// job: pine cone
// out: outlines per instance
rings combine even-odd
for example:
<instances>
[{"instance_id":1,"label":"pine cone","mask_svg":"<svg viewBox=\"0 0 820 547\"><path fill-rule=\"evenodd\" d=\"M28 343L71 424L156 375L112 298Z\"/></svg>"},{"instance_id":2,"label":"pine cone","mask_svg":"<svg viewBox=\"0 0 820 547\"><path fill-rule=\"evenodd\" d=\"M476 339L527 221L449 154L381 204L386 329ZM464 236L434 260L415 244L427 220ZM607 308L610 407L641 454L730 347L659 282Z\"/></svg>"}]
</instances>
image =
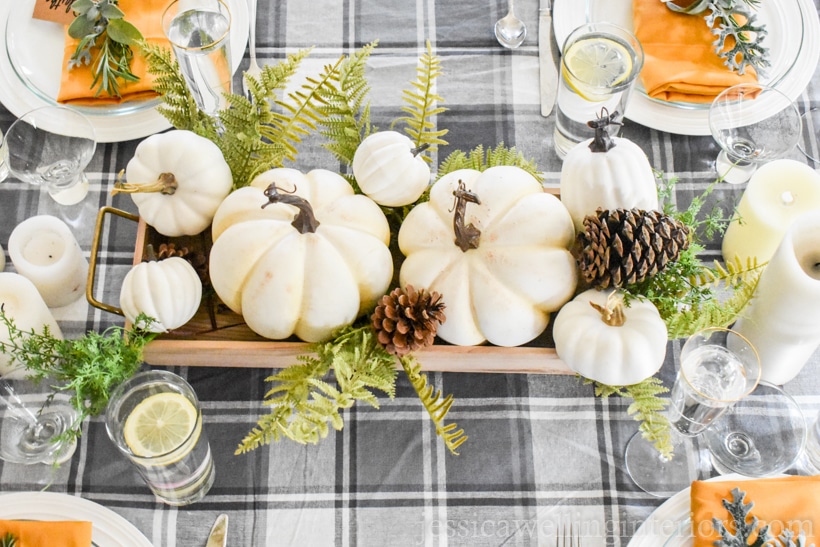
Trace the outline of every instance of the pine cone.
<instances>
[{"instance_id":1,"label":"pine cone","mask_svg":"<svg viewBox=\"0 0 820 547\"><path fill-rule=\"evenodd\" d=\"M577 235L576 257L583 277L592 287L603 289L610 287L620 288L632 284L641 282L663 270L669 262L677 260L681 252L689 247L689 227L666 214L652 210L628 209L603 210L599 208L595 215L589 215L584 218L584 231Z\"/></svg>"},{"instance_id":2,"label":"pine cone","mask_svg":"<svg viewBox=\"0 0 820 547\"><path fill-rule=\"evenodd\" d=\"M378 336L378 340L389 353L400 356L433 344L438 325L445 321L444 305L439 294L434 291L428 292L423 289L417 291L409 284L405 290L397 288L382 297L371 316L372 324Z\"/></svg>"}]
</instances>

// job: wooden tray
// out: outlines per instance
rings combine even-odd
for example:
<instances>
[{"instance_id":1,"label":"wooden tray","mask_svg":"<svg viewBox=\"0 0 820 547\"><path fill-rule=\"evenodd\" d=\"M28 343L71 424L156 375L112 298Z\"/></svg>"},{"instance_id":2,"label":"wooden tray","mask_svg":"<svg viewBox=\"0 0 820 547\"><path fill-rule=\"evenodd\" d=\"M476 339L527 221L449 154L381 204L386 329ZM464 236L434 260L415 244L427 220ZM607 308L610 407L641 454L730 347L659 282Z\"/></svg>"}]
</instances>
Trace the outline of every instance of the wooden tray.
<instances>
[{"instance_id":1,"label":"wooden tray","mask_svg":"<svg viewBox=\"0 0 820 547\"><path fill-rule=\"evenodd\" d=\"M298 340L272 341L253 333L239 316L223 305L208 305L204 296L203 304L193 318L183 327L157 337L146 346L144 356L146 362L154 365L175 366L201 366L283 368L295 363L297 356L305 353L307 344ZM574 374L556 355L550 329L543 334L528 345L509 348L489 345L475 346L454 346L440 341L428 349L414 353L425 371L510 373ZM87 297L91 305L110 312L123 314L117 307L94 300L94 280L100 235L106 214L112 214L139 221L133 263L137 264L143 260L144 250L150 243L156 250L161 243L174 242L177 248L184 246L193 250L202 250L203 240L195 238L169 238L160 234L138 217L110 207L104 207L99 212L91 256ZM212 317L207 310L216 308Z\"/></svg>"}]
</instances>

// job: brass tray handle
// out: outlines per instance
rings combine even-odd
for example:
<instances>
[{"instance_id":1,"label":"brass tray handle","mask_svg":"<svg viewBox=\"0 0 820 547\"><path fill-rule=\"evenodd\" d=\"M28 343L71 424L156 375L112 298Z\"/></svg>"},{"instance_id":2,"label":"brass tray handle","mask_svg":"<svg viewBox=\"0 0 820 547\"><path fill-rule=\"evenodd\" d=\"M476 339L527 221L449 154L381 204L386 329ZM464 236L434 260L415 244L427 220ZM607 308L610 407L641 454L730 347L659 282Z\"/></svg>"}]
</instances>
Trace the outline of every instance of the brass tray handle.
<instances>
[{"instance_id":1,"label":"brass tray handle","mask_svg":"<svg viewBox=\"0 0 820 547\"><path fill-rule=\"evenodd\" d=\"M86 298L90 305L102 310L119 315L124 316L124 312L120 308L98 301L94 296L97 260L100 242L102 238L102 231L106 214L113 214L131 220L135 222L139 222L139 216L116 208L105 206L98 211L90 256L88 277L86 287Z\"/></svg>"}]
</instances>

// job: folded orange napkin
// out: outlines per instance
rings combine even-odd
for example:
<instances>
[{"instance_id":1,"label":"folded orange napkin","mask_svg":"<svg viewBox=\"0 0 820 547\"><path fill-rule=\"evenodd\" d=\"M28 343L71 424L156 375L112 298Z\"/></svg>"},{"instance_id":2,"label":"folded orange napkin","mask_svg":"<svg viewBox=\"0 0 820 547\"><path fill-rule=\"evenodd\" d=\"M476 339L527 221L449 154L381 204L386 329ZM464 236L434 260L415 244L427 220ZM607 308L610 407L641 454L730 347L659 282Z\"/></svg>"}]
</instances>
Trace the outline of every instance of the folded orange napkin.
<instances>
[{"instance_id":1,"label":"folded orange napkin","mask_svg":"<svg viewBox=\"0 0 820 547\"><path fill-rule=\"evenodd\" d=\"M17 539L16 547L90 547L92 539L92 523L85 521L36 521L14 520L0 520L0 539L7 533L14 535Z\"/></svg>"},{"instance_id":2,"label":"folded orange napkin","mask_svg":"<svg viewBox=\"0 0 820 547\"><path fill-rule=\"evenodd\" d=\"M747 67L745 75L740 75L723 64L723 59L714 51L712 43L715 37L704 21L703 14L691 15L673 12L660 0L633 0L634 31L644 50L645 60L640 77L647 94L653 98L670 101L709 103L723 90L733 85L758 81L753 67Z\"/></svg>"},{"instance_id":3,"label":"folded orange napkin","mask_svg":"<svg viewBox=\"0 0 820 547\"><path fill-rule=\"evenodd\" d=\"M94 97L97 87L91 88L94 76L91 65L84 65L68 70L68 62L75 51L78 41L70 37L66 31L66 37L60 89L57 99L60 103L86 106L110 104L117 104L122 102L154 98L158 95L152 88L154 77L148 73L145 59L135 50L131 68L133 73L140 78L137 82L119 82L121 97L112 97L103 91L98 97ZM131 23L140 31L147 42L171 48L162 30L162 15L171 0L120 0L118 5L125 14L125 20Z\"/></svg>"},{"instance_id":4,"label":"folded orange napkin","mask_svg":"<svg viewBox=\"0 0 820 547\"><path fill-rule=\"evenodd\" d=\"M806 535L806 545L820 545L820 476L790 476L772 478L738 481L693 481L691 491L691 513L695 547L712 547L715 541L721 539L712 523L713 516L722 521L727 528L734 533L734 529L728 525L734 521L722 504L722 500L732 500L731 490L736 487L746 493L744 503L754 502L749 514L758 518L760 527L768 523L772 537L778 537L785 528L789 528L797 535L802 529Z\"/></svg>"}]
</instances>

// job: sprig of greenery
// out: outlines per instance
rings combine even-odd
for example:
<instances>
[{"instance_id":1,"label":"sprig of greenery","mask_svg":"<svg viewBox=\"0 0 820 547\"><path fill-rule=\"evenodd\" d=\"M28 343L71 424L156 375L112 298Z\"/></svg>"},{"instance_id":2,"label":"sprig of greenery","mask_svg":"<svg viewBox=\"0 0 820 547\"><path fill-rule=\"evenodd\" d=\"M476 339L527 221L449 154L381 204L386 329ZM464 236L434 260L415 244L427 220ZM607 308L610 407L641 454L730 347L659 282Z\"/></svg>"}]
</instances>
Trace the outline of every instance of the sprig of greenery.
<instances>
[{"instance_id":1,"label":"sprig of greenery","mask_svg":"<svg viewBox=\"0 0 820 547\"><path fill-rule=\"evenodd\" d=\"M438 165L437 178L460 169L471 169L483 172L491 167L498 166L516 166L528 172L540 182L543 182L543 176L533 159L528 160L515 147L509 148L502 143L497 144L495 148L484 148L482 144L467 153L458 149L449 154L445 160Z\"/></svg>"},{"instance_id":2,"label":"sprig of greenery","mask_svg":"<svg viewBox=\"0 0 820 547\"><path fill-rule=\"evenodd\" d=\"M35 382L51 381L52 397L60 392L70 392L70 404L78 413L78 418L69 430L60 436L58 440L67 440L80 436L82 422L86 417L98 415L104 411L112 391L121 383L132 376L141 367L144 346L157 335L135 328L128 330L117 326L111 327L100 333L91 331L77 339L65 340L54 336L46 324L40 332L20 330L12 317L8 316L0 304L0 322L8 331L8 342L0 341L0 352L9 356L11 360L23 366L29 379ZM154 320L144 314L137 316L136 324L149 324Z\"/></svg>"},{"instance_id":3,"label":"sprig of greenery","mask_svg":"<svg viewBox=\"0 0 820 547\"><path fill-rule=\"evenodd\" d=\"M358 400L379 409L379 402L372 390L377 389L385 393L392 399L395 395L395 382L397 375L394 357L386 352L379 342L369 325L361 327L346 327L330 341L310 345L315 353L297 356L299 362L266 379L275 385L266 394L264 404L270 407L270 413L259 418L256 427L243 439L235 454L241 454L284 437L303 444L310 443L314 444L329 434L329 426L340 431L343 427L342 410L349 408ZM324 379L332 369L336 387Z\"/></svg>"},{"instance_id":4,"label":"sprig of greenery","mask_svg":"<svg viewBox=\"0 0 820 547\"><path fill-rule=\"evenodd\" d=\"M614 395L633 400L626 412L640 423L639 429L643 438L652 443L663 457L669 458L673 456L671 425L664 412L669 403L668 399L660 397L669 391L657 377L652 376L637 384L626 386L613 386L599 383L585 378L584 384L594 384L595 395L604 398Z\"/></svg>"},{"instance_id":5,"label":"sprig of greenery","mask_svg":"<svg viewBox=\"0 0 820 547\"><path fill-rule=\"evenodd\" d=\"M436 106L444 101L442 97L434 92L435 81L442 73L440 68L441 62L439 57L433 54L429 39L426 44L426 52L420 57L416 80L411 82L411 88L402 91L402 97L406 104L400 109L408 115L401 117L393 123L406 122L406 131L417 147L428 145L427 149L433 151L437 146L449 144L442 137L448 133L447 129L435 130L436 125L432 118L446 111L444 107ZM430 157L425 154L421 156L429 163L433 161Z\"/></svg>"},{"instance_id":6,"label":"sprig of greenery","mask_svg":"<svg viewBox=\"0 0 820 547\"><path fill-rule=\"evenodd\" d=\"M0 539L0 547L16 547L17 543L17 539L12 533L8 532Z\"/></svg>"},{"instance_id":7,"label":"sprig of greenery","mask_svg":"<svg viewBox=\"0 0 820 547\"><path fill-rule=\"evenodd\" d=\"M125 14L118 6L118 0L75 0L71 6L76 15L73 21L68 28L68 35L80 41L68 62L68 69L83 65L91 65L94 76L91 88L96 88L95 97L105 92L112 97L120 97L120 81L133 82L140 80L131 70L133 55L133 48L143 37L139 30L124 19Z\"/></svg>"},{"instance_id":8,"label":"sprig of greenery","mask_svg":"<svg viewBox=\"0 0 820 547\"><path fill-rule=\"evenodd\" d=\"M724 60L724 64L731 70L736 70L740 74L744 74L747 66L751 66L762 76L771 65L769 58L769 49L761 44L768 32L764 26L757 24L757 16L754 11L759 5L759 0L714 0L708 4L708 12L705 16L706 23L712 30L716 37L713 43L715 51ZM728 50L724 51L729 37L732 45Z\"/></svg>"}]
</instances>

